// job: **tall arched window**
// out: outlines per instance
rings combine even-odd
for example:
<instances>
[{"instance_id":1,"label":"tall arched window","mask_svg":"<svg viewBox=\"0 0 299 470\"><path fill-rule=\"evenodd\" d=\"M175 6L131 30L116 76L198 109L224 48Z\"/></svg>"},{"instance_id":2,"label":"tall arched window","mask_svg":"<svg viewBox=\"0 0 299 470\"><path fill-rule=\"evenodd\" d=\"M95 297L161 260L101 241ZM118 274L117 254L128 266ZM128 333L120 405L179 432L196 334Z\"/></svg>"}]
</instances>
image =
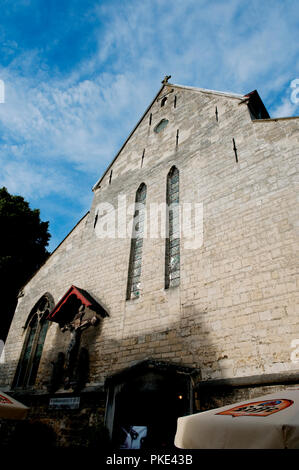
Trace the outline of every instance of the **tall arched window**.
<instances>
[{"instance_id":1,"label":"tall arched window","mask_svg":"<svg viewBox=\"0 0 299 470\"><path fill-rule=\"evenodd\" d=\"M178 286L180 282L180 223L179 216L180 218L179 203L179 170L174 166L171 169L167 177L167 191L166 196L168 213L167 216L167 225L165 265L165 288Z\"/></svg>"},{"instance_id":2,"label":"tall arched window","mask_svg":"<svg viewBox=\"0 0 299 470\"><path fill-rule=\"evenodd\" d=\"M25 387L34 385L36 378L45 339L49 323L46 318L54 306L54 302L52 296L49 294L45 294L37 303L31 312L24 327L27 330L23 348L17 369L14 381L14 387Z\"/></svg>"},{"instance_id":3,"label":"tall arched window","mask_svg":"<svg viewBox=\"0 0 299 470\"><path fill-rule=\"evenodd\" d=\"M144 232L145 220L146 185L143 182L137 190L135 201L135 209L132 234L131 245L128 275L127 294L126 299L138 298L140 294L140 283L142 259L142 252Z\"/></svg>"}]
</instances>

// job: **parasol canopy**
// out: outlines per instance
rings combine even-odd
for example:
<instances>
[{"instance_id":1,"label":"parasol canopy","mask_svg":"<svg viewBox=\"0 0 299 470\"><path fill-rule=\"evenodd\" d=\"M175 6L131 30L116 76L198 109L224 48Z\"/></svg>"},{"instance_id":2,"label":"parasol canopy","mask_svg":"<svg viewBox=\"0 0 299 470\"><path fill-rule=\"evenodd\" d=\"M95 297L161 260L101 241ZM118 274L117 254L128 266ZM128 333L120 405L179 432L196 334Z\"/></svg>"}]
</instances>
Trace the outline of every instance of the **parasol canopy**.
<instances>
[{"instance_id":1,"label":"parasol canopy","mask_svg":"<svg viewBox=\"0 0 299 470\"><path fill-rule=\"evenodd\" d=\"M29 409L29 408L8 395L1 391L0 392L0 419L24 419L26 416Z\"/></svg>"},{"instance_id":2,"label":"parasol canopy","mask_svg":"<svg viewBox=\"0 0 299 470\"><path fill-rule=\"evenodd\" d=\"M227 406L183 417L178 418L175 446L182 449L270 449L299 448L299 388L284 390Z\"/></svg>"}]
</instances>

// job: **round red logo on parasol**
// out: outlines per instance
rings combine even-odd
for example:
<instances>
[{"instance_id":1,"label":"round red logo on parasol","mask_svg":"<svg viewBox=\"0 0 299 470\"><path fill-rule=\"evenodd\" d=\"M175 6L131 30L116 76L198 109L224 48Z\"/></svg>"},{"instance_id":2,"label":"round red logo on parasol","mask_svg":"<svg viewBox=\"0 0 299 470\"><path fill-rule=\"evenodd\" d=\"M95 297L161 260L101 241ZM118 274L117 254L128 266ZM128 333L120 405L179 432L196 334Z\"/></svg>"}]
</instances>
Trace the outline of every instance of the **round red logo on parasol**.
<instances>
[{"instance_id":1,"label":"round red logo on parasol","mask_svg":"<svg viewBox=\"0 0 299 470\"><path fill-rule=\"evenodd\" d=\"M218 415L230 415L234 417L243 416L261 416L265 417L278 412L290 406L294 403L292 400L286 399L273 399L271 400L267 400L252 402L246 404L240 405L222 412L216 413Z\"/></svg>"},{"instance_id":2,"label":"round red logo on parasol","mask_svg":"<svg viewBox=\"0 0 299 470\"><path fill-rule=\"evenodd\" d=\"M13 402L6 397L0 394L0 404L13 404Z\"/></svg>"}]
</instances>

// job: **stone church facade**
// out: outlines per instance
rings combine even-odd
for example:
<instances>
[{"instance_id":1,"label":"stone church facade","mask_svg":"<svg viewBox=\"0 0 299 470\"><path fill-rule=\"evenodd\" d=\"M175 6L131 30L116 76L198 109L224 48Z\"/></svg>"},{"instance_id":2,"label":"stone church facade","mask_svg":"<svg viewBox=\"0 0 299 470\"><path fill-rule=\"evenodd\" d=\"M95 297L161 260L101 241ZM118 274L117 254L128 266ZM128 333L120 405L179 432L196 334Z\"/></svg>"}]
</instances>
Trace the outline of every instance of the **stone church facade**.
<instances>
[{"instance_id":1,"label":"stone church facade","mask_svg":"<svg viewBox=\"0 0 299 470\"><path fill-rule=\"evenodd\" d=\"M296 255L298 222L296 176L299 143L298 118L270 118L257 92L241 95L170 84L166 76L158 93L102 177L93 188L94 196L91 208L22 290L5 346L5 360L0 366L0 388L31 407L26 425L50 431L57 445L120 446L122 429L132 426L147 426L147 447L172 446L177 417L260 395L266 391L299 385L299 320L296 308L298 301L298 276ZM13 439L18 423L3 423L2 428Z\"/></svg>"}]
</instances>

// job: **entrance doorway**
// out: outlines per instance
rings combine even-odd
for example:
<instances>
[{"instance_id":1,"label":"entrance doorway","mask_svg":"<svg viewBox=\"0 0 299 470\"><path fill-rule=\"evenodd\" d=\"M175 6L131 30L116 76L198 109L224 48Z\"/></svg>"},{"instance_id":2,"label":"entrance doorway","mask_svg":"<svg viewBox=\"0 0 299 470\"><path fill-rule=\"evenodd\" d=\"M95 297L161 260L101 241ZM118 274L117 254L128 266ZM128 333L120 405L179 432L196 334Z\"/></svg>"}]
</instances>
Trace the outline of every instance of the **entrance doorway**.
<instances>
[{"instance_id":1,"label":"entrance doorway","mask_svg":"<svg viewBox=\"0 0 299 470\"><path fill-rule=\"evenodd\" d=\"M192 413L193 398L190 375L178 372L172 368L161 370L149 368L145 370L134 370L112 387L110 385L107 415L110 420L112 442L115 448L142 448L147 449L174 448L174 440L178 417Z\"/></svg>"}]
</instances>

